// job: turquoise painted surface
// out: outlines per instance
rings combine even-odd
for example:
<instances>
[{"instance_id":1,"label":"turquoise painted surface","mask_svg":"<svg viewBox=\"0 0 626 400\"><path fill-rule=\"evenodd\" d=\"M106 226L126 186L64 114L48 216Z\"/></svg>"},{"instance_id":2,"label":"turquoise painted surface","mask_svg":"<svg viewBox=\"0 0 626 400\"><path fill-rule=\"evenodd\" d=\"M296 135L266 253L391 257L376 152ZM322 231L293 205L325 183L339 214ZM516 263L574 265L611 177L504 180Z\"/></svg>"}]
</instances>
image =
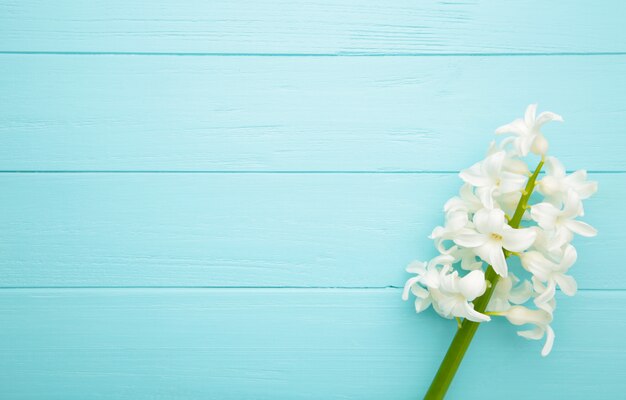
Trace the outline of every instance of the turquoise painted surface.
<instances>
[{"instance_id":1,"label":"turquoise painted surface","mask_svg":"<svg viewBox=\"0 0 626 400\"><path fill-rule=\"evenodd\" d=\"M429 257L434 252L426 236L440 220L442 203L459 188L456 172L481 157L495 127L519 115L530 101L565 115L566 123L546 128L554 151L570 169L587 168L600 184L600 193L588 203L586 219L600 230L598 238L578 240L580 259L574 270L581 289L576 298L561 298L554 327L558 336L552 355L542 360L538 344L516 337L514 328L500 321L481 327L449 395L450 399L505 398L616 399L625 393L626 274L621 264L626 214L621 200L626 194L626 37L623 25L625 2L460 1L456 2L282 1L156 1L48 2L0 0L0 390L1 399L417 399L426 388L454 332L455 325L428 312L417 316L410 305L399 300L405 265L412 259Z\"/></svg>"}]
</instances>

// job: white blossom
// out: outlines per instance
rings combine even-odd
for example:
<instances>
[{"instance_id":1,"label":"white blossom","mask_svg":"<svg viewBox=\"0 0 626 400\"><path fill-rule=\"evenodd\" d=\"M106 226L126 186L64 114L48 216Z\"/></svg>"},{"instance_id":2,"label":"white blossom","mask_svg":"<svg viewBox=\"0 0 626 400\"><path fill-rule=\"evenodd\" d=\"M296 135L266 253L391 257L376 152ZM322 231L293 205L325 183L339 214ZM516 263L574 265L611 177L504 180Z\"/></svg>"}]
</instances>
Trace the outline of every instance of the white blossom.
<instances>
[{"instance_id":1,"label":"white blossom","mask_svg":"<svg viewBox=\"0 0 626 400\"><path fill-rule=\"evenodd\" d=\"M451 213L463 211L468 214L473 213L485 207L484 205L474 192L474 187L467 183L461 186L458 197L456 196L448 200L443 207L447 217Z\"/></svg>"},{"instance_id":2,"label":"white blossom","mask_svg":"<svg viewBox=\"0 0 626 400\"><path fill-rule=\"evenodd\" d=\"M530 104L527 108L523 119L517 119L510 123L502 126L496 130L496 134L504 134L509 133L516 136L508 140L505 143L511 142L516 150L518 155L525 156L531 151L536 154L542 155L546 154L548 147L548 143L540 129L546 122L553 121L564 122L561 116L551 112L543 112L536 116L537 104Z\"/></svg>"},{"instance_id":3,"label":"white blossom","mask_svg":"<svg viewBox=\"0 0 626 400\"><path fill-rule=\"evenodd\" d=\"M460 261L460 267L464 270L470 271L473 270L481 269L483 265L483 261L477 260L477 257L473 249L461 247L454 244L447 253L454 257L454 261L455 263Z\"/></svg>"},{"instance_id":4,"label":"white blossom","mask_svg":"<svg viewBox=\"0 0 626 400\"><path fill-rule=\"evenodd\" d=\"M407 280L402 295L405 300L414 295L416 312L422 312L431 306L443 318L463 318L476 322L488 322L491 316L502 316L515 325L533 324L534 328L519 331L517 335L534 340L546 338L541 354L545 356L551 351L555 335L550 325L554 316L557 288L570 297L578 291L576 282L569 272L577 257L577 252L571 242L575 234L587 237L596 236L597 230L577 218L584 216L583 202L597 191L597 183L588 180L586 171L580 170L570 174L556 157L546 155L548 144L540 128L548 121L563 121L559 115L546 111L536 116L536 105L532 104L526 110L525 116L497 129L497 134L512 133L500 143L492 142L484 159L459 173L463 183L458 195L445 202L443 224L434 228L430 236L433 241L438 254L428 262L412 262L406 270L414 275ZM547 173L534 183L535 194L531 197L533 185L529 166L524 157L531 152L541 155ZM474 309L474 301L485 293L490 282L486 282L485 269L489 264L499 276L486 307L483 301L480 310ZM507 257L519 258L521 265L507 261ZM531 302L537 308L531 309L525 305ZM514 273L517 268L522 274Z\"/></svg>"},{"instance_id":5,"label":"white blossom","mask_svg":"<svg viewBox=\"0 0 626 400\"><path fill-rule=\"evenodd\" d=\"M529 281L525 280L521 282L515 275L509 273L509 276L505 278L500 278L498 282L486 310L492 312L504 311L508 310L512 304L516 305L523 304L529 300L533 293L533 289L532 285Z\"/></svg>"},{"instance_id":6,"label":"white blossom","mask_svg":"<svg viewBox=\"0 0 626 400\"><path fill-rule=\"evenodd\" d=\"M428 238L433 239L438 250L442 253L448 253L449 249L445 248L444 242L451 240L462 230L466 228L469 222L469 215L466 211L460 210L456 210L451 212L446 213L446 219L443 227L441 226L436 227Z\"/></svg>"},{"instance_id":7,"label":"white blossom","mask_svg":"<svg viewBox=\"0 0 626 400\"><path fill-rule=\"evenodd\" d=\"M530 251L521 255L521 262L525 269L532 273L536 279L546 284L545 290L534 300L537 305L545 303L554 297L557 285L567 296L573 296L577 290L577 285L575 279L571 276L566 274L571 266L574 264L577 258L577 253L573 245L567 244L558 262L553 262L541 253L537 251Z\"/></svg>"},{"instance_id":8,"label":"white blossom","mask_svg":"<svg viewBox=\"0 0 626 400\"><path fill-rule=\"evenodd\" d=\"M587 199L597 191L597 182L587 181L587 174L585 170L579 170L567 176L566 170L559 160L554 157L547 157L545 162L546 170L546 176L542 179L538 181L537 188L540 193L544 195L547 201L558 207L560 207L565 200L569 189L573 190L581 200Z\"/></svg>"},{"instance_id":9,"label":"white blossom","mask_svg":"<svg viewBox=\"0 0 626 400\"><path fill-rule=\"evenodd\" d=\"M547 356L551 351L555 336L554 332L549 324L553 321L553 314L541 309L532 310L522 306L513 306L507 310L496 314L505 316L509 322L517 326L528 324L532 324L536 326L530 330L517 331L518 335L528 339L539 340L546 336L546 341L541 352L542 356Z\"/></svg>"},{"instance_id":10,"label":"white blossom","mask_svg":"<svg viewBox=\"0 0 626 400\"><path fill-rule=\"evenodd\" d=\"M584 214L582 203L579 197L573 189L568 189L562 208L558 208L552 204L547 202L542 202L531 207L531 218L543 229L549 231L554 231L559 244L571 241L574 233L587 237L594 237L598 232L591 226L583 222L575 219Z\"/></svg>"},{"instance_id":11,"label":"white blossom","mask_svg":"<svg viewBox=\"0 0 626 400\"><path fill-rule=\"evenodd\" d=\"M459 176L467 183L476 187L476 193L482 202L486 207L491 209L495 207L494 198L504 195L521 191L524 187L528 178L527 176L508 171L504 168L505 160L507 156L506 151L499 151L490 155L485 159L460 172Z\"/></svg>"},{"instance_id":12,"label":"white blossom","mask_svg":"<svg viewBox=\"0 0 626 400\"><path fill-rule=\"evenodd\" d=\"M532 229L515 229L509 226L506 221L504 212L499 209L488 210L483 208L475 214L473 220L475 228L466 228L462 230L455 236L454 241L457 245L473 249L480 258L492 266L497 273L501 276L506 277L508 270L503 249L515 252L523 251L531 246L535 238L536 234Z\"/></svg>"},{"instance_id":13,"label":"white blossom","mask_svg":"<svg viewBox=\"0 0 626 400\"><path fill-rule=\"evenodd\" d=\"M449 262L453 260L447 256L441 256L432 260L428 263L414 262L407 267L407 271L417 275L406 282L403 293L403 299L407 301L409 290L416 296L415 308L417 312L421 312L432 304L437 313L446 318L451 318L455 317L464 318L477 322L483 322L491 320L488 316L475 311L470 302L485 292L486 284L483 271L474 270L461 278L457 271L451 271ZM437 265L443 265L439 269Z\"/></svg>"}]
</instances>

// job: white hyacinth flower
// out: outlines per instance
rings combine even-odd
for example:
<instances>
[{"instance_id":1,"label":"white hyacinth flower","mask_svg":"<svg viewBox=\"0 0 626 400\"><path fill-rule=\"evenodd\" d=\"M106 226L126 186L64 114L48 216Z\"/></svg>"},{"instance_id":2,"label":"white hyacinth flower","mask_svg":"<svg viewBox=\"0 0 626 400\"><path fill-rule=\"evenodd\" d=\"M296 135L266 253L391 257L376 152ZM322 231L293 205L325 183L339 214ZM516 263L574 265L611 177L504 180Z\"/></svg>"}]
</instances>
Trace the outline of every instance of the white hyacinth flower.
<instances>
[{"instance_id":1,"label":"white hyacinth flower","mask_svg":"<svg viewBox=\"0 0 626 400\"><path fill-rule=\"evenodd\" d=\"M429 271L427 267L427 264L419 261L413 261L406 269L406 271L416 275L408 280L405 284L402 296L403 300L408 300L409 296L409 290L416 297L415 302L415 307L417 314L428 308L431 305L432 301L431 295L427 284Z\"/></svg>"},{"instance_id":2,"label":"white hyacinth flower","mask_svg":"<svg viewBox=\"0 0 626 400\"><path fill-rule=\"evenodd\" d=\"M464 318L476 322L485 322L490 320L490 317L475 311L473 306L469 303L486 291L486 283L483 271L479 270L472 271L463 277L459 277L457 270L449 273L449 268L443 268L440 274L440 278L438 287L432 288L431 293L433 300L433 307L440 315L446 318L451 318L455 317Z\"/></svg>"},{"instance_id":3,"label":"white hyacinth flower","mask_svg":"<svg viewBox=\"0 0 626 400\"><path fill-rule=\"evenodd\" d=\"M577 258L577 253L573 245L567 244L564 250L559 262L553 262L537 251L530 251L521 255L521 261L524 268L533 274L536 279L546 284L545 290L534 300L537 305L545 303L554 297L557 285L567 296L574 296L577 290L577 285L575 279L571 276L566 274L571 266L574 264Z\"/></svg>"},{"instance_id":4,"label":"white hyacinth flower","mask_svg":"<svg viewBox=\"0 0 626 400\"><path fill-rule=\"evenodd\" d=\"M448 253L450 250L445 248L444 243L446 241L452 240L459 232L467 226L469 221L468 212L461 210L458 210L447 213L446 216L444 227L439 226L434 229L429 238L433 239L438 250L442 253Z\"/></svg>"},{"instance_id":5,"label":"white hyacinth flower","mask_svg":"<svg viewBox=\"0 0 626 400\"><path fill-rule=\"evenodd\" d=\"M505 143L512 142L519 156L526 156L531 151L536 154L541 155L546 154L548 147L548 143L540 129L546 123L550 121L556 121L563 122L563 118L559 115L551 112L543 112L536 116L537 104L530 104L527 108L523 119L517 119L510 123L502 126L496 130L496 134L503 134L510 133L516 136L515 137L505 141Z\"/></svg>"},{"instance_id":6,"label":"white hyacinth flower","mask_svg":"<svg viewBox=\"0 0 626 400\"><path fill-rule=\"evenodd\" d=\"M444 212L447 214L452 212L463 211L467 213L474 213L480 209L484 208L484 204L479 199L474 192L474 187L471 185L466 183L461 186L458 197L453 197L446 202L444 206Z\"/></svg>"},{"instance_id":7,"label":"white hyacinth flower","mask_svg":"<svg viewBox=\"0 0 626 400\"><path fill-rule=\"evenodd\" d=\"M493 294L487 307L487 311L492 312L506 311L506 310L510 309L512 304L517 305L523 304L529 300L533 293L533 289L532 285L529 281L525 280L520 283L520 281L514 274L509 274L508 277L499 279L499 280Z\"/></svg>"},{"instance_id":8,"label":"white hyacinth flower","mask_svg":"<svg viewBox=\"0 0 626 400\"><path fill-rule=\"evenodd\" d=\"M545 162L546 168L546 176L538 182L537 187L538 191L545 196L547 201L558 207L560 207L565 200L569 189L573 190L581 200L587 199L597 191L597 182L587 181L587 174L585 170L580 170L568 175L564 167L559 160L554 157L547 157Z\"/></svg>"},{"instance_id":9,"label":"white hyacinth flower","mask_svg":"<svg viewBox=\"0 0 626 400\"><path fill-rule=\"evenodd\" d=\"M549 324L553 319L553 315L545 310L532 310L522 306L514 306L506 311L494 314L505 316L512 324L520 326L527 324L532 324L536 327L530 330L518 331L518 335L531 340L540 340L545 335L546 341L540 355L546 357L551 351L555 336L554 332Z\"/></svg>"},{"instance_id":10,"label":"white hyacinth flower","mask_svg":"<svg viewBox=\"0 0 626 400\"><path fill-rule=\"evenodd\" d=\"M562 208L558 208L552 204L547 202L543 202L532 206L530 216L543 229L549 231L554 231L559 243L562 243L571 241L574 233L587 237L593 237L598 233L593 227L588 224L575 219L584 214L582 203L579 197L573 189L568 189Z\"/></svg>"},{"instance_id":11,"label":"white hyacinth flower","mask_svg":"<svg viewBox=\"0 0 626 400\"><path fill-rule=\"evenodd\" d=\"M524 187L527 180L527 176L508 171L504 168L505 160L507 156L506 151L499 151L490 155L485 159L460 172L459 176L467 183L476 187L476 193L482 202L486 207L491 209L495 207L494 198L511 193L519 193Z\"/></svg>"},{"instance_id":12,"label":"white hyacinth flower","mask_svg":"<svg viewBox=\"0 0 626 400\"><path fill-rule=\"evenodd\" d=\"M503 249L513 252L520 252L529 248L533 243L537 233L531 229L516 229L512 228L507 224L504 212L499 209L488 210L484 208L475 214L473 220L475 228L466 228L462 230L454 237L454 241L457 245L474 249L476 255L486 262L491 265L498 274L503 277L507 276L508 270Z\"/></svg>"},{"instance_id":13,"label":"white hyacinth flower","mask_svg":"<svg viewBox=\"0 0 626 400\"><path fill-rule=\"evenodd\" d=\"M529 229L534 229L537 234L535 241L531 247L532 250L535 250L546 256L551 258L558 259L558 258L562 252L563 245L567 243L556 237L555 232L542 229L538 226L533 226Z\"/></svg>"},{"instance_id":14,"label":"white hyacinth flower","mask_svg":"<svg viewBox=\"0 0 626 400\"><path fill-rule=\"evenodd\" d=\"M554 333L550 325L556 305L555 295L558 288L569 297L577 292L577 282L568 272L577 259L577 252L571 242L575 234L587 237L596 236L597 230L577 218L584 215L583 202L597 191L597 182L588 181L586 171L582 170L569 174L559 160L553 156L547 156L548 143L540 129L547 121L563 121L560 116L551 112L536 113L536 105L532 104L526 109L525 116L497 129L496 134L512 133L499 143L492 142L484 159L461 171L459 175L463 182L460 192L445 203L443 224L434 228L429 238L433 240L438 254L428 262L412 262L406 270L413 275L406 282L402 295L406 301L412 293L415 298L415 310L419 313L431 307L441 316L448 319L457 318L459 329L466 329L467 325L460 319L480 323L490 321L489 315L502 316L515 325L534 324L534 329L517 332L522 337L538 340L547 337L541 355L549 354L554 340ZM530 168L525 158L530 152L541 155L541 161L536 168ZM508 257L519 258L521 265L507 261ZM545 164L546 174L539 179L541 168ZM537 309L530 309L524 305L532 302Z\"/></svg>"},{"instance_id":15,"label":"white hyacinth flower","mask_svg":"<svg viewBox=\"0 0 626 400\"><path fill-rule=\"evenodd\" d=\"M460 265L461 269L469 271L480 269L482 269L483 263L482 261L478 260L476 255L473 249L461 247L454 244L447 253L454 257L455 263L460 261Z\"/></svg>"},{"instance_id":16,"label":"white hyacinth flower","mask_svg":"<svg viewBox=\"0 0 626 400\"><path fill-rule=\"evenodd\" d=\"M436 257L428 263L414 262L407 267L407 271L417 275L408 280L405 285L402 297L406 301L410 290L416 297L415 306L417 313L425 310L432 304L437 313L446 318L459 317L482 323L491 319L487 316L476 312L470 302L485 292L486 284L483 271L472 271L463 277L459 276L457 271L451 271L450 265L452 257L445 255ZM439 269L438 265L443 265Z\"/></svg>"}]
</instances>

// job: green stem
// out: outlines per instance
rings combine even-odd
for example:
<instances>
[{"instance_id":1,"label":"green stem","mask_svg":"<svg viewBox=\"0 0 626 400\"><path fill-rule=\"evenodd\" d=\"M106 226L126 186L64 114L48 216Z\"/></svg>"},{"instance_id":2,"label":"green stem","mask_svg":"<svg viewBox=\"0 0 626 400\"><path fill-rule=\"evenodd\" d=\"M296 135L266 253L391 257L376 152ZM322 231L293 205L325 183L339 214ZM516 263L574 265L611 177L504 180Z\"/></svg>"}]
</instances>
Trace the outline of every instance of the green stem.
<instances>
[{"instance_id":1,"label":"green stem","mask_svg":"<svg viewBox=\"0 0 626 400\"><path fill-rule=\"evenodd\" d=\"M424 398L426 400L438 400L443 399L480 324L469 320L465 319L457 331L449 348L433 380L429 389ZM544 162L543 157L527 182L524 192L509 223L512 228L519 228L524 213L527 207L529 199L534 189L537 177L540 172ZM483 295L474 300L474 309L480 313L484 313L499 280L499 276L490 265L488 267L484 277L488 282L486 291ZM506 258L511 254L508 251L504 250Z\"/></svg>"}]
</instances>

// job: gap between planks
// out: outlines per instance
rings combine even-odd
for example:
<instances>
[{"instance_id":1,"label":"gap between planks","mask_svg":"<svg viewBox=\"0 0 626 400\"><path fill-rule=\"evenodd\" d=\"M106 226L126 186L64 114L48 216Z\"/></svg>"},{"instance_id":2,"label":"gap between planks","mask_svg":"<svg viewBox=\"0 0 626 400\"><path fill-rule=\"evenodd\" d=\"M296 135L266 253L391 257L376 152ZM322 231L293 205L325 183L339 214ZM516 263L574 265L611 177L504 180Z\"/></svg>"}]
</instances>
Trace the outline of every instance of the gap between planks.
<instances>
[{"instance_id":1,"label":"gap between planks","mask_svg":"<svg viewBox=\"0 0 626 400\"><path fill-rule=\"evenodd\" d=\"M254 291L274 291L278 290L309 291L357 291L361 290L366 291L401 291L404 287L392 285L386 286L356 286L352 287L346 286L26 286L0 287L0 291L3 290L23 291L32 290L136 290L140 291L147 290L169 290L173 291L190 290L207 290L214 291L231 290ZM579 288L578 292L625 292L626 288Z\"/></svg>"},{"instance_id":2,"label":"gap between planks","mask_svg":"<svg viewBox=\"0 0 626 400\"><path fill-rule=\"evenodd\" d=\"M315 53L231 53L209 52L118 52L114 51L108 52L70 51L0 51L0 55L35 55L33 56L48 55L97 56L145 56L168 57L280 57L551 57L574 56L625 56L626 52L522 52L500 53L426 53L393 53L359 52Z\"/></svg>"},{"instance_id":3,"label":"gap between planks","mask_svg":"<svg viewBox=\"0 0 626 400\"><path fill-rule=\"evenodd\" d=\"M242 171L234 170L0 170L0 174L458 174L460 171L446 170L240 170ZM590 174L624 174L626 171L620 170L586 170ZM575 170L567 170L567 174L575 172Z\"/></svg>"}]
</instances>

